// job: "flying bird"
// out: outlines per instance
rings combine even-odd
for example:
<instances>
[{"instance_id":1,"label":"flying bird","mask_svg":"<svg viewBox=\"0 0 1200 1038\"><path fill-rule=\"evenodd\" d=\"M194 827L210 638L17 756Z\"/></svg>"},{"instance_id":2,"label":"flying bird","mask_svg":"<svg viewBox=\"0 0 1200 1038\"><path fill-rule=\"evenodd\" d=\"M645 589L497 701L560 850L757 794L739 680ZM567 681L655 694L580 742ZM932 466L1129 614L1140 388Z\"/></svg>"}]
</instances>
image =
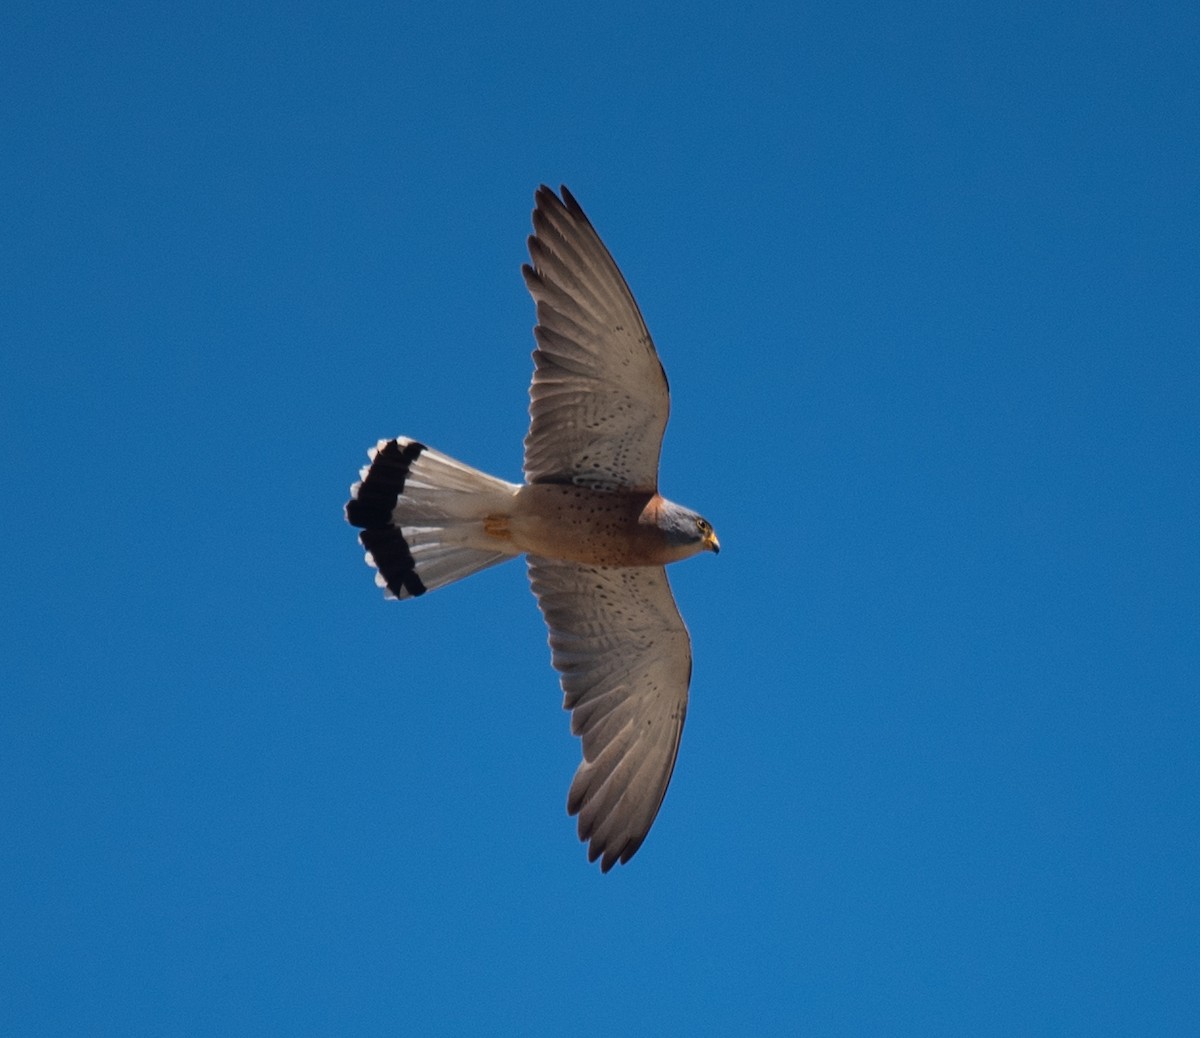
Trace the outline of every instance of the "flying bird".
<instances>
[{"instance_id":1,"label":"flying bird","mask_svg":"<svg viewBox=\"0 0 1200 1038\"><path fill-rule=\"evenodd\" d=\"M529 431L524 442L524 485L494 478L407 437L383 440L373 449L344 509L388 598L413 598L518 555L526 555L531 585L549 630L549 642L574 733L582 739L583 758L568 791L567 812L578 817L578 834L604 872L630 859L642 844L660 808L672 775L685 718L692 665L690 639L669 587L664 565L720 546L711 524L658 493L659 456L669 409L668 381L640 311L617 265L575 198L564 186L560 196L544 185L536 192L524 279L537 307Z\"/></svg>"}]
</instances>

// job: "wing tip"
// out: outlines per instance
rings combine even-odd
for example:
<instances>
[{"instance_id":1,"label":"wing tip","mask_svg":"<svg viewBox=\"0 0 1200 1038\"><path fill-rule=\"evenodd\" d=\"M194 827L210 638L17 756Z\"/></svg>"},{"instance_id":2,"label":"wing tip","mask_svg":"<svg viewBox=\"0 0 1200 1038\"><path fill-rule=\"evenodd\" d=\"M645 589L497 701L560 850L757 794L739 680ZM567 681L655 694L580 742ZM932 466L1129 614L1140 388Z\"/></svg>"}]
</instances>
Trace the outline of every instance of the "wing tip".
<instances>
[{"instance_id":1,"label":"wing tip","mask_svg":"<svg viewBox=\"0 0 1200 1038\"><path fill-rule=\"evenodd\" d=\"M570 816L578 816L577 830L580 841L587 845L587 855L589 863L600 861L601 872L606 874L617 864L624 865L633 857L644 842L649 832L649 827L641 833L618 835L614 840L610 834L597 833L598 819L594 817L587 818L583 811L588 796L592 791L590 782L579 782L580 776L585 774L586 762L579 769L568 793L567 811ZM650 822L651 827L659 811L657 806ZM660 796L659 807L662 801Z\"/></svg>"},{"instance_id":2,"label":"wing tip","mask_svg":"<svg viewBox=\"0 0 1200 1038\"><path fill-rule=\"evenodd\" d=\"M565 208L586 219L579 203L565 184L560 184L560 194L562 203Z\"/></svg>"},{"instance_id":3,"label":"wing tip","mask_svg":"<svg viewBox=\"0 0 1200 1038\"><path fill-rule=\"evenodd\" d=\"M560 210L582 220L590 227L591 223L577 199L565 184L560 184L557 194L548 184L541 183L535 192L535 204L534 215L551 210Z\"/></svg>"},{"instance_id":4,"label":"wing tip","mask_svg":"<svg viewBox=\"0 0 1200 1038\"><path fill-rule=\"evenodd\" d=\"M609 873L616 864L625 865L630 861L644 841L643 837L626 840L621 846L607 845L593 841L589 844L587 853L590 864L600 860L600 870L603 875Z\"/></svg>"}]
</instances>

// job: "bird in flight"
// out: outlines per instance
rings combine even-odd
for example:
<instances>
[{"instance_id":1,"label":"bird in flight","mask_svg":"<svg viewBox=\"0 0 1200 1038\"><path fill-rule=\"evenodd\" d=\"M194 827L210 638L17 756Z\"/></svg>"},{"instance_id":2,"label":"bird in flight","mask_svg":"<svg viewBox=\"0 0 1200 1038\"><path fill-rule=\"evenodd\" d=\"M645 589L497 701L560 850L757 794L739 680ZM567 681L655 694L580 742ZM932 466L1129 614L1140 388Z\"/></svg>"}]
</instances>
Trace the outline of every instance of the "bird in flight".
<instances>
[{"instance_id":1,"label":"bird in flight","mask_svg":"<svg viewBox=\"0 0 1200 1038\"><path fill-rule=\"evenodd\" d=\"M685 718L692 665L690 639L667 582L665 565L720 546L708 520L658 494L659 456L670 404L667 379L640 311L617 265L575 198L564 186L560 196L544 185L536 191L529 264L521 269L537 310L529 431L524 443L524 485L496 479L405 436L377 443L344 509L388 598L413 598L518 555L526 555L531 585L549 630L552 657L584 756L568 791L567 812L578 817L578 834L604 872L630 859L642 844L660 808L672 774Z\"/></svg>"}]
</instances>

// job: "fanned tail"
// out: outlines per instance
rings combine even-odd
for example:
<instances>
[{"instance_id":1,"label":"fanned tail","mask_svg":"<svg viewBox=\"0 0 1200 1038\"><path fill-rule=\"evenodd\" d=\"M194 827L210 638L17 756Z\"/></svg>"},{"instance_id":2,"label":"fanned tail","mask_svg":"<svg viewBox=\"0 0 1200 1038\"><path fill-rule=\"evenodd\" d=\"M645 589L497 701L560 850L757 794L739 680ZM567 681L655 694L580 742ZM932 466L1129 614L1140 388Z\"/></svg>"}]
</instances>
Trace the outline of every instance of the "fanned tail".
<instances>
[{"instance_id":1,"label":"fanned tail","mask_svg":"<svg viewBox=\"0 0 1200 1038\"><path fill-rule=\"evenodd\" d=\"M376 582L389 596L400 599L418 596L514 556L506 542L486 532L485 519L507 515L519 486L488 475L406 437L382 441L368 453L372 462L361 470L361 482L354 484L345 511L347 522L361 529L360 540L367 553L366 561L377 569Z\"/></svg>"}]
</instances>

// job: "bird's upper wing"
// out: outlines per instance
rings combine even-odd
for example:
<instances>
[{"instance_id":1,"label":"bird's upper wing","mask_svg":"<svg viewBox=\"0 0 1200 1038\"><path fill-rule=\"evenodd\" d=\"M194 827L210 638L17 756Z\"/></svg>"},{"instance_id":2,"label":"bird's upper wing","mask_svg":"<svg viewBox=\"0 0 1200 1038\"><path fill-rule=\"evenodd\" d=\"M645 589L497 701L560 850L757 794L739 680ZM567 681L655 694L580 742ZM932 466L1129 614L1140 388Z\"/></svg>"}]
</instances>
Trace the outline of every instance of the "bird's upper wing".
<instances>
[{"instance_id":1,"label":"bird's upper wing","mask_svg":"<svg viewBox=\"0 0 1200 1038\"><path fill-rule=\"evenodd\" d=\"M663 567L600 568L529 556L530 581L548 626L553 665L561 674L565 708L572 710L572 731L582 739L583 758L568 793L568 813L578 815L579 838L589 842L589 860L600 858L602 871L629 860L641 845L659 810L672 774L686 713L691 667L690 638L676 606Z\"/></svg>"},{"instance_id":2,"label":"bird's upper wing","mask_svg":"<svg viewBox=\"0 0 1200 1038\"><path fill-rule=\"evenodd\" d=\"M633 296L612 257L573 196L563 187L561 200L546 185L538 188L533 216L534 233L528 241L532 264L521 269L537 310L535 370L530 390L531 427L525 441L525 472L528 482L567 482L596 487L656 490L660 448L670 408L666 376Z\"/></svg>"}]
</instances>

